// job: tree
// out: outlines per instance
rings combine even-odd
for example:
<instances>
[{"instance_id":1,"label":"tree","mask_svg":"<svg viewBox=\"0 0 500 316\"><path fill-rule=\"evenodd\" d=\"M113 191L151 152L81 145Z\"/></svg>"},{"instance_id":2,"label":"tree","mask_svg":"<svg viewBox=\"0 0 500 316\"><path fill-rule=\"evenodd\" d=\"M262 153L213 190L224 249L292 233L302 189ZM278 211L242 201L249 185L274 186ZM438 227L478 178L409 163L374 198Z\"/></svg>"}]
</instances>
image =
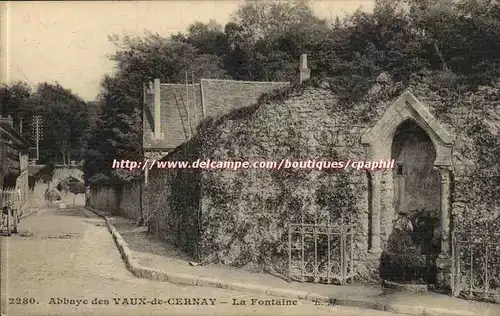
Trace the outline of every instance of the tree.
<instances>
[{"instance_id":1,"label":"tree","mask_svg":"<svg viewBox=\"0 0 500 316\"><path fill-rule=\"evenodd\" d=\"M48 128L51 132L47 133L55 142L54 143L57 147L61 155L63 164L67 164L69 161L71 153L71 128L70 124L71 122L70 113L67 108L65 104L56 103L51 107L48 110L45 116L45 122L50 123Z\"/></svg>"},{"instance_id":2,"label":"tree","mask_svg":"<svg viewBox=\"0 0 500 316\"><path fill-rule=\"evenodd\" d=\"M4 117L12 116L14 125L17 130L20 125L21 119L23 119L23 127L22 136L29 140L31 138L29 125L29 119L33 114L33 109L31 100L32 94L32 90L27 83L18 81L9 85L3 83L0 87L0 115Z\"/></svg>"},{"instance_id":3,"label":"tree","mask_svg":"<svg viewBox=\"0 0 500 316\"><path fill-rule=\"evenodd\" d=\"M302 24L311 26L318 25L323 25L327 22L316 17L306 1L288 1L286 2L251 2L241 6L232 17L232 22L240 26L239 30L240 36L248 45L254 45L260 40L272 38L277 34L283 34L289 30L292 25Z\"/></svg>"},{"instance_id":4,"label":"tree","mask_svg":"<svg viewBox=\"0 0 500 316\"><path fill-rule=\"evenodd\" d=\"M462 0L458 1L446 0L420 0L394 1L384 0L377 3L377 8L390 8L395 12L398 5L407 9L399 9L400 14L405 20L407 25L406 30L411 30L411 35L418 35L410 41L419 52L418 58L427 62L430 69L441 70L450 72L467 77L469 81L482 82L491 80L499 74L499 59L496 53L500 47L500 5L496 2L485 0Z\"/></svg>"},{"instance_id":5,"label":"tree","mask_svg":"<svg viewBox=\"0 0 500 316\"><path fill-rule=\"evenodd\" d=\"M162 37L158 34L148 33L143 37L125 37L120 40L117 36L111 39L117 48L117 52L110 58L116 63L116 72L114 78L128 79L133 86L137 87L140 95L142 92L142 84L153 78L159 78L164 82L180 83L184 82L185 71L193 72L198 76L194 78L198 80L202 77L222 78L227 74L222 67L222 61L218 57L202 51L190 43Z\"/></svg>"},{"instance_id":6,"label":"tree","mask_svg":"<svg viewBox=\"0 0 500 316\"><path fill-rule=\"evenodd\" d=\"M19 81L9 85L3 83L0 87L0 114L5 117L10 116L17 122L18 118L30 113L30 104L29 100L32 92L30 87L24 82Z\"/></svg>"},{"instance_id":7,"label":"tree","mask_svg":"<svg viewBox=\"0 0 500 316\"><path fill-rule=\"evenodd\" d=\"M81 160L84 141L83 136L88 124L91 113L87 112L87 105L80 97L58 84L40 83L34 92L25 82L16 82L9 85L3 84L0 89L1 116L12 116L15 128L19 131L22 119L22 136L34 143L32 120L33 115L39 115L43 117L43 139L40 145L42 162L53 161L63 163L69 163L71 157Z\"/></svg>"},{"instance_id":8,"label":"tree","mask_svg":"<svg viewBox=\"0 0 500 316\"><path fill-rule=\"evenodd\" d=\"M248 80L288 81L296 74L300 54L307 53L314 55L312 42L319 43L329 30L326 21L316 17L306 1L290 1L286 2L250 2L240 7L233 16L230 23L226 25L225 29L229 50L226 60L226 69L234 79Z\"/></svg>"},{"instance_id":9,"label":"tree","mask_svg":"<svg viewBox=\"0 0 500 316\"><path fill-rule=\"evenodd\" d=\"M42 162L46 162L50 161L67 164L73 159L82 159L82 146L84 142L84 133L89 123L89 115L87 105L80 97L58 84L40 83L31 98L32 105L32 113L43 117L43 137L40 147L40 153Z\"/></svg>"},{"instance_id":10,"label":"tree","mask_svg":"<svg viewBox=\"0 0 500 316\"><path fill-rule=\"evenodd\" d=\"M196 22L190 25L186 35L183 35L182 41L192 45L202 54L208 54L221 57L226 55L228 50L228 43L226 34L224 33L222 25L218 24L215 20L211 19L207 24L200 22Z\"/></svg>"},{"instance_id":11,"label":"tree","mask_svg":"<svg viewBox=\"0 0 500 316\"><path fill-rule=\"evenodd\" d=\"M85 194L86 192L86 188L83 182L73 177L63 179L57 186L57 190L62 191L69 192L73 194L73 206L75 203L75 198L77 194Z\"/></svg>"},{"instance_id":12,"label":"tree","mask_svg":"<svg viewBox=\"0 0 500 316\"><path fill-rule=\"evenodd\" d=\"M358 11L343 20L338 19L331 25L315 16L307 1L267 2L247 2L236 11L224 28L212 20L208 23L195 22L186 31L167 38L150 32L141 37L109 37L118 50L111 56L117 70L104 78L99 102L100 116L93 124L94 128L86 133L87 143L86 150L90 177L99 169L109 173L112 159L119 157L129 158L141 152L143 84L157 77L163 82L184 83L185 72L194 73L195 79L205 78L265 81L287 81L295 78L300 54L307 52L309 65L314 77L327 76L333 78L333 87L340 97L353 98L364 94L382 71L404 84L416 73L429 70L446 73L451 81L479 84L500 76L500 59L497 53L500 49L500 5L484 0L463 0L451 2L447 0L377 0L373 13Z\"/></svg>"},{"instance_id":13,"label":"tree","mask_svg":"<svg viewBox=\"0 0 500 316\"><path fill-rule=\"evenodd\" d=\"M110 41L115 44L117 51L111 57L117 67L114 74L105 76L102 82L102 90L99 98L100 108L100 117L95 123L95 128L87 134L86 159L87 163L86 172L87 179L100 172L109 176L114 174L111 165L113 159L123 158L132 159L140 159L142 152L142 123L143 85L154 78L158 78L163 82L183 83L185 79L185 72L189 73L189 81L194 76L195 82L202 78L226 78L227 75L223 68L222 59L216 55L203 52L201 48L208 50L210 45L205 45L199 49L190 42L195 42L196 35L203 30L211 31L195 24L192 29L191 39L178 35L173 38L164 38L157 34L148 33L143 37L125 37L121 39L117 36L111 36Z\"/></svg>"}]
</instances>

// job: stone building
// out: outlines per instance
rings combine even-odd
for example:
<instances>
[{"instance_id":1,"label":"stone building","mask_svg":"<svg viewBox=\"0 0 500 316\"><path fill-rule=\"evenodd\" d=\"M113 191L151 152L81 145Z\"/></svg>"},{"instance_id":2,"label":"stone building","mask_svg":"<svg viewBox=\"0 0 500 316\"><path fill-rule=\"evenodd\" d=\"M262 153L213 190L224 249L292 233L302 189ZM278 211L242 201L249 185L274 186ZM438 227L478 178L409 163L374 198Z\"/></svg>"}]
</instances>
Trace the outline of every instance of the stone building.
<instances>
[{"instance_id":1,"label":"stone building","mask_svg":"<svg viewBox=\"0 0 500 316\"><path fill-rule=\"evenodd\" d=\"M426 227L430 239L423 243L437 249L433 260L437 271L437 283L448 288L452 282L452 237L454 232L484 229L494 233L496 228L487 225L499 222L498 191L491 180L498 176L498 155L494 153L500 126L500 83L472 91L458 92L439 87L440 82L429 74L417 76L407 85L393 81L383 72L361 99L346 101L338 95L328 79L315 79L284 87L261 96L257 103L219 116L199 127L192 137L170 152L163 160L190 160L278 162L273 168L224 169L152 170L151 176L158 180L156 187L150 187L146 193L158 202L147 211L159 213L149 224L163 239L172 240L182 249L195 255L201 262L216 262L236 266L256 266L291 274L316 276L327 270L328 277L334 273L353 276L367 276L377 269L395 229L417 230L421 222L430 218ZM395 161L394 167L376 170L317 168L277 168L283 158L292 161L332 161L348 163L366 161ZM299 248L303 250L296 260L292 250ZM292 262L302 260L302 267L292 268ZM338 242L333 242L334 236L342 236Z\"/></svg>"}]
</instances>

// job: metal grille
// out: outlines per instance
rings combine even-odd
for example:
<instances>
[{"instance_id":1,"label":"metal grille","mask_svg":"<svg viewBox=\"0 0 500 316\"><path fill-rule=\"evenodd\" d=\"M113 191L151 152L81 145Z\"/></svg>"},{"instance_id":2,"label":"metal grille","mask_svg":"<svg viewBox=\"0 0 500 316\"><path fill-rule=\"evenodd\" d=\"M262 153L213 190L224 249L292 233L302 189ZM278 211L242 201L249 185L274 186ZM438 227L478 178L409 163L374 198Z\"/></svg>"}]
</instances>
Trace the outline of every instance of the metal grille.
<instances>
[{"instance_id":1,"label":"metal grille","mask_svg":"<svg viewBox=\"0 0 500 316\"><path fill-rule=\"evenodd\" d=\"M463 296L470 298L500 302L500 234L476 234L457 232L452 236L452 293L454 297Z\"/></svg>"},{"instance_id":2,"label":"metal grille","mask_svg":"<svg viewBox=\"0 0 500 316\"><path fill-rule=\"evenodd\" d=\"M288 278L289 282L296 280L303 282L325 283L330 284L336 281L341 285L345 284L348 279L354 276L353 260L354 254L353 239L353 235L350 228L345 226L334 226L326 224L289 223L288 239L289 271Z\"/></svg>"},{"instance_id":3,"label":"metal grille","mask_svg":"<svg viewBox=\"0 0 500 316\"><path fill-rule=\"evenodd\" d=\"M17 222L19 218L15 219L14 220L14 216L19 215L15 209L19 202L19 197L15 189L4 189L0 191L0 231L7 230L10 235L12 224L14 224L16 230L17 228ZM10 208L5 207L10 205Z\"/></svg>"},{"instance_id":4,"label":"metal grille","mask_svg":"<svg viewBox=\"0 0 500 316\"><path fill-rule=\"evenodd\" d=\"M7 189L4 189L0 190L0 207L2 207L6 206L10 204L13 207L17 207L19 203L19 196L16 191L15 189L11 188Z\"/></svg>"}]
</instances>

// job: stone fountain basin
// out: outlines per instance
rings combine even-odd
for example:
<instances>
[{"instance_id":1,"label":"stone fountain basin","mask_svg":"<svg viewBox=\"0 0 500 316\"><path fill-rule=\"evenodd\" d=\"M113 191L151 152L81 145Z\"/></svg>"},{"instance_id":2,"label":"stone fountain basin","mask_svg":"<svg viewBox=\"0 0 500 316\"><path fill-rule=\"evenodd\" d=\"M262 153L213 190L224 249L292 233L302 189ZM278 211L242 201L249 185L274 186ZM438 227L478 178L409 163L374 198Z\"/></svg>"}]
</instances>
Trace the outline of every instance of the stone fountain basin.
<instances>
[{"instance_id":1,"label":"stone fountain basin","mask_svg":"<svg viewBox=\"0 0 500 316\"><path fill-rule=\"evenodd\" d=\"M394 281L383 280L382 283L382 287L389 289L395 290L399 292L416 292L421 293L428 292L429 288L430 287L426 284L418 284L402 283L392 282Z\"/></svg>"}]
</instances>

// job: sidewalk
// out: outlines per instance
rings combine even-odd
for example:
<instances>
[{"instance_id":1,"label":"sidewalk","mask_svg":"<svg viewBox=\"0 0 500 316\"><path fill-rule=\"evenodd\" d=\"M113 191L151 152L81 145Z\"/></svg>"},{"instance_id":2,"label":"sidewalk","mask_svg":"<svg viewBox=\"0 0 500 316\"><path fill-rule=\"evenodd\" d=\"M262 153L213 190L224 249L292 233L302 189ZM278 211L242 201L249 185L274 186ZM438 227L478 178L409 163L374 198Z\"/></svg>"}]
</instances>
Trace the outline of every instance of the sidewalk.
<instances>
[{"instance_id":1,"label":"sidewalk","mask_svg":"<svg viewBox=\"0 0 500 316\"><path fill-rule=\"evenodd\" d=\"M255 273L245 270L216 265L202 266L191 266L187 257L165 243L154 239L146 234L143 228L136 227L134 222L121 217L109 216L99 212L106 220L128 267L135 275L151 279L183 284L218 287L240 291L311 300L318 299L324 302L333 302L338 305L342 305L387 311L410 315L427 316L468 315L489 316L500 315L500 305L464 300L431 292L425 293L405 293L390 291L382 288L378 285L362 285L358 284L341 286L294 282L290 283L279 277L264 273Z\"/></svg>"}]
</instances>

